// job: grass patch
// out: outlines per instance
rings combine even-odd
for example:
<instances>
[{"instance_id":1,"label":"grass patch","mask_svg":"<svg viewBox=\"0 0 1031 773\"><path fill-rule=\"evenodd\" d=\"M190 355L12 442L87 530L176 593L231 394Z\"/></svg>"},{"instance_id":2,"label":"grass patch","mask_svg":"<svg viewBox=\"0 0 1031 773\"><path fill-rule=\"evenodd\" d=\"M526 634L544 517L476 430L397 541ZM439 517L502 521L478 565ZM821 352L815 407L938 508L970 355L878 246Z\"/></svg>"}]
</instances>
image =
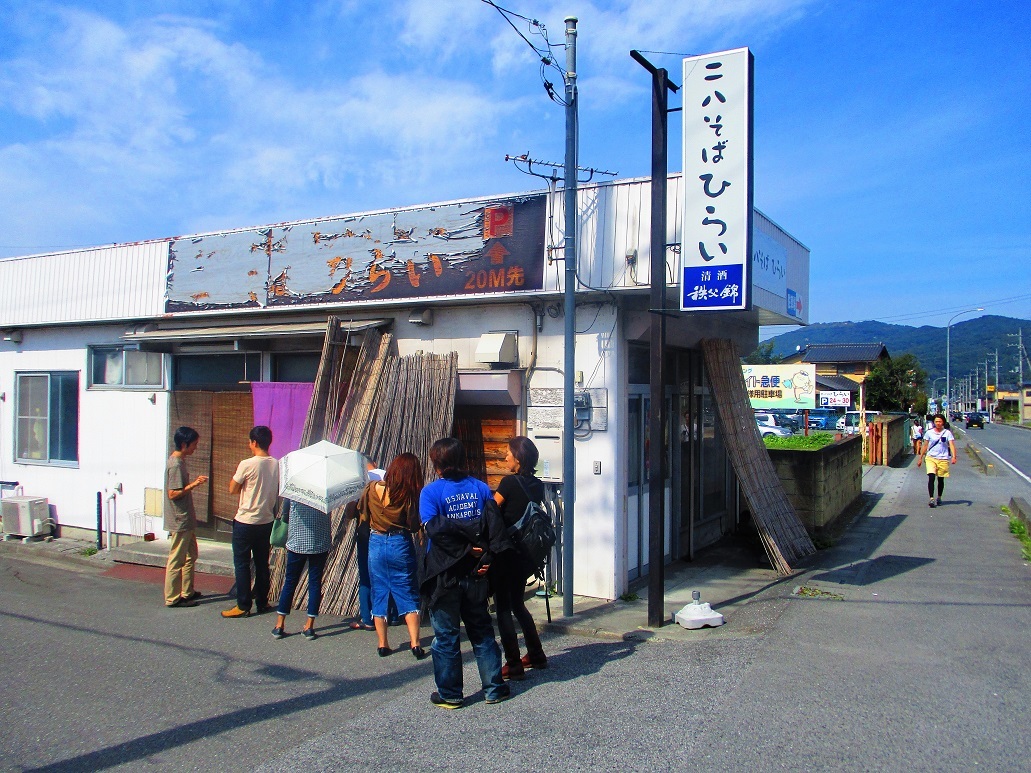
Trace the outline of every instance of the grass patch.
<instances>
[{"instance_id":1,"label":"grass patch","mask_svg":"<svg viewBox=\"0 0 1031 773\"><path fill-rule=\"evenodd\" d=\"M1009 519L1009 530L1021 543L1021 553L1024 560L1031 561L1031 535L1028 534L1028 529L1026 524L1016 516L1011 515Z\"/></svg>"},{"instance_id":2,"label":"grass patch","mask_svg":"<svg viewBox=\"0 0 1031 773\"><path fill-rule=\"evenodd\" d=\"M767 448L786 450L818 450L834 442L834 434L823 432L817 432L807 436L797 435L787 437L765 436L763 440Z\"/></svg>"},{"instance_id":3,"label":"grass patch","mask_svg":"<svg viewBox=\"0 0 1031 773\"><path fill-rule=\"evenodd\" d=\"M832 600L844 600L844 595L826 591L815 587L802 585L794 591L794 595L805 598L818 598Z\"/></svg>"},{"instance_id":4,"label":"grass patch","mask_svg":"<svg viewBox=\"0 0 1031 773\"><path fill-rule=\"evenodd\" d=\"M79 555L83 556L88 557L92 556L98 553L98 549L94 546L87 546L77 551Z\"/></svg>"},{"instance_id":5,"label":"grass patch","mask_svg":"<svg viewBox=\"0 0 1031 773\"><path fill-rule=\"evenodd\" d=\"M636 601L640 598L638 594L633 592L628 592L621 595L620 599L625 602L631 602Z\"/></svg>"}]
</instances>

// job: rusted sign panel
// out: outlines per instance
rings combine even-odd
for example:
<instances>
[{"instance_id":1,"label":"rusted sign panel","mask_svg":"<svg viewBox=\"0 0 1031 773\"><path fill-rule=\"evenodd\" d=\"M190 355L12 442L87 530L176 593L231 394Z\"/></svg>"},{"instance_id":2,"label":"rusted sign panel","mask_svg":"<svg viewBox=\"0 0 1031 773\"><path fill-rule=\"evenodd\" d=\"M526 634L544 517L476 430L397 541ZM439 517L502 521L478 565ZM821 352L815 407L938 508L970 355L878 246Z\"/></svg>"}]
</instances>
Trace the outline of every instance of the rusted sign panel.
<instances>
[{"instance_id":1,"label":"rusted sign panel","mask_svg":"<svg viewBox=\"0 0 1031 773\"><path fill-rule=\"evenodd\" d=\"M166 311L171 312L320 303L338 303L538 290L543 287L546 196L536 195L524 198L440 205L174 240L170 250Z\"/></svg>"}]
</instances>

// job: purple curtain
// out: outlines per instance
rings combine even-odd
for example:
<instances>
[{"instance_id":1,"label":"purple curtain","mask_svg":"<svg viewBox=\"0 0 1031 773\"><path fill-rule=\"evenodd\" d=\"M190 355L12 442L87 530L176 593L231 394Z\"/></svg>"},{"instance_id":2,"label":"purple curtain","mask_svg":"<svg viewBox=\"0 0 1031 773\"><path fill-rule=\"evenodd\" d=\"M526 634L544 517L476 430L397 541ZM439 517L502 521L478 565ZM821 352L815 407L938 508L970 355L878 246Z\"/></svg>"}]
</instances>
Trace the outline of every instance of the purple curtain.
<instances>
[{"instance_id":1,"label":"purple curtain","mask_svg":"<svg viewBox=\"0 0 1031 773\"><path fill-rule=\"evenodd\" d=\"M315 384L287 382L263 383L253 382L252 387L254 424L269 426L273 434L273 441L269 451L272 456L278 459L290 452L299 448Z\"/></svg>"}]
</instances>

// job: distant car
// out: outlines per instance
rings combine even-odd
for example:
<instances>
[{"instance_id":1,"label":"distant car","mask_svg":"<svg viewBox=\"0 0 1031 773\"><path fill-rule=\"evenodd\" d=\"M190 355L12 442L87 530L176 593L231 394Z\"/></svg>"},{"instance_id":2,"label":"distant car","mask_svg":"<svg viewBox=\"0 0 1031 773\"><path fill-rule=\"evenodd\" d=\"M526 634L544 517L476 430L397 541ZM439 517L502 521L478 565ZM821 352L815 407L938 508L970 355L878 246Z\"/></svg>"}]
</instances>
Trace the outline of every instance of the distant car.
<instances>
[{"instance_id":1,"label":"distant car","mask_svg":"<svg viewBox=\"0 0 1031 773\"><path fill-rule=\"evenodd\" d=\"M839 416L838 412L828 409L814 409L809 411L808 425L809 429L833 429Z\"/></svg>"},{"instance_id":2,"label":"distant car","mask_svg":"<svg viewBox=\"0 0 1031 773\"><path fill-rule=\"evenodd\" d=\"M966 415L966 428L969 429L973 427L984 429L984 418L982 414L978 413L971 413Z\"/></svg>"},{"instance_id":3,"label":"distant car","mask_svg":"<svg viewBox=\"0 0 1031 773\"><path fill-rule=\"evenodd\" d=\"M765 425L758 422L757 423L758 428L762 437L772 436L779 437L789 437L793 436L793 432L789 429L785 427Z\"/></svg>"},{"instance_id":4,"label":"distant car","mask_svg":"<svg viewBox=\"0 0 1031 773\"><path fill-rule=\"evenodd\" d=\"M779 437L783 437L794 434L791 427L787 427L784 416L780 416L775 413L763 412L761 413L756 413L756 422L760 430L783 430L788 434L782 435L779 433L766 433L769 434L775 434Z\"/></svg>"},{"instance_id":5,"label":"distant car","mask_svg":"<svg viewBox=\"0 0 1031 773\"><path fill-rule=\"evenodd\" d=\"M798 431L802 428L803 420L803 416L797 413L784 411L776 411L772 412L777 418L781 425L794 431Z\"/></svg>"},{"instance_id":6,"label":"distant car","mask_svg":"<svg viewBox=\"0 0 1031 773\"><path fill-rule=\"evenodd\" d=\"M856 434L859 430L859 423L860 413L857 411L848 411L846 414L839 418L836 425L836 429L847 434ZM880 413L877 411L865 411L865 420L868 425L873 417Z\"/></svg>"}]
</instances>

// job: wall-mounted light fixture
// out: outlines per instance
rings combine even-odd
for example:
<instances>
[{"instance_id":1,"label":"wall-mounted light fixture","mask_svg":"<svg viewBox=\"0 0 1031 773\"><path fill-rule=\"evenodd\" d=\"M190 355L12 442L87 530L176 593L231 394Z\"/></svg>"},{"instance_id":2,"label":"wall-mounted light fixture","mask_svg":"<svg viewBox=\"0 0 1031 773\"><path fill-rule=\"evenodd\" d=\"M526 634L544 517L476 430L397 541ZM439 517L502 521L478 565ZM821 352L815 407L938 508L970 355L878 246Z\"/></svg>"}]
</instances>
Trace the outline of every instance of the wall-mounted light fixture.
<instances>
[{"instance_id":1,"label":"wall-mounted light fixture","mask_svg":"<svg viewBox=\"0 0 1031 773\"><path fill-rule=\"evenodd\" d=\"M418 308L416 309L412 309L409 313L408 320L410 323L422 326L432 326L433 322L433 313L431 308Z\"/></svg>"},{"instance_id":2,"label":"wall-mounted light fixture","mask_svg":"<svg viewBox=\"0 0 1031 773\"><path fill-rule=\"evenodd\" d=\"M2 334L2 341L20 344L23 339L23 335L21 330L5 330Z\"/></svg>"}]
</instances>

